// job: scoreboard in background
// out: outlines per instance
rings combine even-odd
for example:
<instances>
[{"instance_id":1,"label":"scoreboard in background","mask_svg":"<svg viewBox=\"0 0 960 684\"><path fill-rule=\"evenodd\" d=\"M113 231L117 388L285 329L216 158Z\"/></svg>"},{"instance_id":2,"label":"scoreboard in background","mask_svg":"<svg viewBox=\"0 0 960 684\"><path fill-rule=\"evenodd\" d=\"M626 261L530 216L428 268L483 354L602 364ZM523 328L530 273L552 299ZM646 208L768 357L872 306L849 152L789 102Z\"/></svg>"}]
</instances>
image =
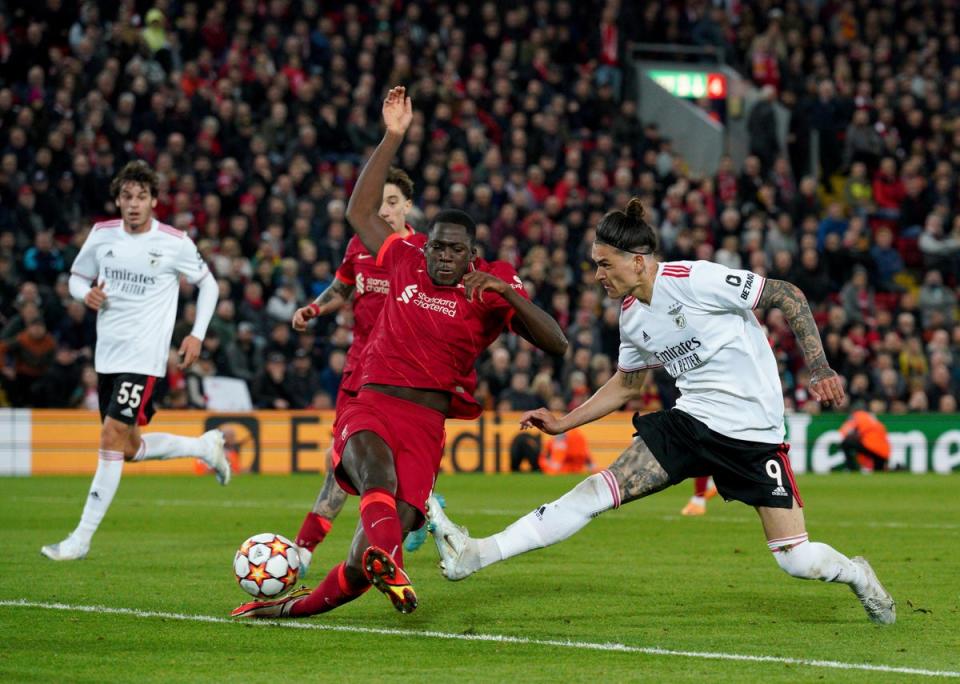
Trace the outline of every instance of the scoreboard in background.
<instances>
[{"instance_id":1,"label":"scoreboard in background","mask_svg":"<svg viewBox=\"0 0 960 684\"><path fill-rule=\"evenodd\" d=\"M725 75L721 73L704 71L653 69L649 69L645 73L668 92L677 97L693 99L707 98L713 100L725 100L727 96L727 80Z\"/></svg>"}]
</instances>

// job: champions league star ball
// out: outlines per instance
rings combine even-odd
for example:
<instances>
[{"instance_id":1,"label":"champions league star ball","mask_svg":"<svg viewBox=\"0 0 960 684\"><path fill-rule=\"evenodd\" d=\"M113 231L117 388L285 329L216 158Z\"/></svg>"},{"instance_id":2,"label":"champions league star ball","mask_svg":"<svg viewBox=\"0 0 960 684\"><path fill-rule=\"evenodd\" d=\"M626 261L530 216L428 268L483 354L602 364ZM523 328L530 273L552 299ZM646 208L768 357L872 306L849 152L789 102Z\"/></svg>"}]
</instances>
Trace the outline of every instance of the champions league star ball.
<instances>
[{"instance_id":1,"label":"champions league star ball","mask_svg":"<svg viewBox=\"0 0 960 684\"><path fill-rule=\"evenodd\" d=\"M244 542L237 552L233 564L235 575L240 586L253 597L260 599L266 599L278 597L293 587L297 580L300 566L300 561L297 548L288 538L272 533L262 533L251 537Z\"/></svg>"}]
</instances>

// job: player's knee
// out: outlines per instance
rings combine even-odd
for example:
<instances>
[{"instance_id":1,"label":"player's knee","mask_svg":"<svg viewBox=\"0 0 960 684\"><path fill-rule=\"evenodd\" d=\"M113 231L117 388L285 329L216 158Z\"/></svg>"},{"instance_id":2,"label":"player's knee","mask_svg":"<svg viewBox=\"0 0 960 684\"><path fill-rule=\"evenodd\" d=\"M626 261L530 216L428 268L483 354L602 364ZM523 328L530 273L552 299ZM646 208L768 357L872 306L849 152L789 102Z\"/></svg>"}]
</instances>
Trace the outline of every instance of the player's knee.
<instances>
[{"instance_id":1,"label":"player's knee","mask_svg":"<svg viewBox=\"0 0 960 684\"><path fill-rule=\"evenodd\" d=\"M792 576L801 579L819 579L822 573L818 565L817 555L809 542L805 541L788 548L781 548L773 551L773 556L780 568Z\"/></svg>"},{"instance_id":2,"label":"player's knee","mask_svg":"<svg viewBox=\"0 0 960 684\"><path fill-rule=\"evenodd\" d=\"M124 452L125 456L129 446L129 437L132 427L120 422L108 419L103 425L101 431L100 449L105 449Z\"/></svg>"}]
</instances>

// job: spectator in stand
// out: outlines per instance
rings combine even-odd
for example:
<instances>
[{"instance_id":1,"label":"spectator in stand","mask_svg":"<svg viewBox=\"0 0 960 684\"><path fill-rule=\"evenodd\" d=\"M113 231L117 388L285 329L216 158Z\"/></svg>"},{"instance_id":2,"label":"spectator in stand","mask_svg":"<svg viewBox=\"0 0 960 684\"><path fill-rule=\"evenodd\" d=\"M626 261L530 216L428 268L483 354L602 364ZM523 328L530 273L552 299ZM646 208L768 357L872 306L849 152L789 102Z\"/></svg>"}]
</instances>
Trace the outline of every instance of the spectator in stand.
<instances>
[{"instance_id":1,"label":"spectator in stand","mask_svg":"<svg viewBox=\"0 0 960 684\"><path fill-rule=\"evenodd\" d=\"M894 280L905 271L904 257L893 247L893 232L888 226L879 227L874 236L874 243L870 250L870 255L875 265L875 278L877 289L883 292L902 292L903 288Z\"/></svg>"},{"instance_id":2,"label":"spectator in stand","mask_svg":"<svg viewBox=\"0 0 960 684\"><path fill-rule=\"evenodd\" d=\"M867 172L877 168L883 149L883 142L870 120L870 112L865 108L858 108L854 113L845 133L844 142L844 166L852 171L855 164L863 164L863 172L862 177L866 179ZM869 188L869 181L864 181L867 185Z\"/></svg>"},{"instance_id":3,"label":"spectator in stand","mask_svg":"<svg viewBox=\"0 0 960 684\"><path fill-rule=\"evenodd\" d=\"M764 173L768 173L772 170L774 159L780 154L780 141L777 134L778 129L774 106L777 94L776 86L767 84L761 89L760 98L753 106L750 111L747 122L747 127L750 143L750 154L755 155L759 160Z\"/></svg>"},{"instance_id":4,"label":"spectator in stand","mask_svg":"<svg viewBox=\"0 0 960 684\"><path fill-rule=\"evenodd\" d=\"M56 341L48 331L42 316L37 315L26 323L25 329L9 341L0 342L0 362L4 363L0 369L6 382L5 390L16 406L36 406L40 392L37 383L52 366L56 349Z\"/></svg>"},{"instance_id":5,"label":"spectator in stand","mask_svg":"<svg viewBox=\"0 0 960 684\"><path fill-rule=\"evenodd\" d=\"M937 270L942 273L956 275L960 270L960 224L956 224L953 233L944 237L943 218L939 213L932 213L927 216L923 231L918 240L918 246L924 257L924 267L929 270Z\"/></svg>"},{"instance_id":6,"label":"spectator in stand","mask_svg":"<svg viewBox=\"0 0 960 684\"><path fill-rule=\"evenodd\" d=\"M926 273L923 284L918 295L918 304L920 308L922 317L922 324L925 329L935 328L935 321L941 325L950 325L954 324L957 301L957 296L953 290L944 285L943 276L939 270L931 270Z\"/></svg>"},{"instance_id":7,"label":"spectator in stand","mask_svg":"<svg viewBox=\"0 0 960 684\"><path fill-rule=\"evenodd\" d=\"M877 214L884 218L899 219L901 205L906 195L905 187L897 171L897 161L892 157L887 156L881 159L879 168L874 177L873 184L873 197L876 207Z\"/></svg>"},{"instance_id":8,"label":"spectator in stand","mask_svg":"<svg viewBox=\"0 0 960 684\"><path fill-rule=\"evenodd\" d=\"M851 164L850 175L845 182L844 195L847 206L853 214L864 217L873 212L873 191L867 175L867 164L862 161L856 161Z\"/></svg>"},{"instance_id":9,"label":"spectator in stand","mask_svg":"<svg viewBox=\"0 0 960 684\"><path fill-rule=\"evenodd\" d=\"M288 377L288 386L292 399L292 408L299 409L307 408L321 388L319 378L312 365L309 352L302 348L296 350L291 368Z\"/></svg>"},{"instance_id":10,"label":"spectator in stand","mask_svg":"<svg viewBox=\"0 0 960 684\"><path fill-rule=\"evenodd\" d=\"M293 398L287 382L287 359L281 352L275 351L268 354L264 368L253 382L252 397L256 408L290 409L293 404Z\"/></svg>"}]
</instances>

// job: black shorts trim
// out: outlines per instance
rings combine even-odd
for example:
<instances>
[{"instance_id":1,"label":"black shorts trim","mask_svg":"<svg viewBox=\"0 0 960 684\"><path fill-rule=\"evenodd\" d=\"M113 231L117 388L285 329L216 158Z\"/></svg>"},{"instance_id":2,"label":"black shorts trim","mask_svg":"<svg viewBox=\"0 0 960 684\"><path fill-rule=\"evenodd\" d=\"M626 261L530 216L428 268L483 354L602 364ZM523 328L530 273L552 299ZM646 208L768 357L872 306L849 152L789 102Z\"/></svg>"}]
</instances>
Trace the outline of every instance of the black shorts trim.
<instances>
[{"instance_id":1,"label":"black shorts trim","mask_svg":"<svg viewBox=\"0 0 960 684\"><path fill-rule=\"evenodd\" d=\"M796 484L788 454L790 444L768 444L735 439L712 430L702 422L677 408L643 415L635 414L633 421L636 432L634 436L641 438L667 473L671 484L676 484L690 477L712 476L719 492L726 500L737 500L749 505L789 509L793 507L794 498L801 508L803 502Z\"/></svg>"},{"instance_id":2,"label":"black shorts trim","mask_svg":"<svg viewBox=\"0 0 960 684\"><path fill-rule=\"evenodd\" d=\"M98 374L98 393L101 422L108 416L113 419L126 424L143 426L149 424L156 410L153 400L158 377L140 374L121 373L119 374Z\"/></svg>"}]
</instances>

